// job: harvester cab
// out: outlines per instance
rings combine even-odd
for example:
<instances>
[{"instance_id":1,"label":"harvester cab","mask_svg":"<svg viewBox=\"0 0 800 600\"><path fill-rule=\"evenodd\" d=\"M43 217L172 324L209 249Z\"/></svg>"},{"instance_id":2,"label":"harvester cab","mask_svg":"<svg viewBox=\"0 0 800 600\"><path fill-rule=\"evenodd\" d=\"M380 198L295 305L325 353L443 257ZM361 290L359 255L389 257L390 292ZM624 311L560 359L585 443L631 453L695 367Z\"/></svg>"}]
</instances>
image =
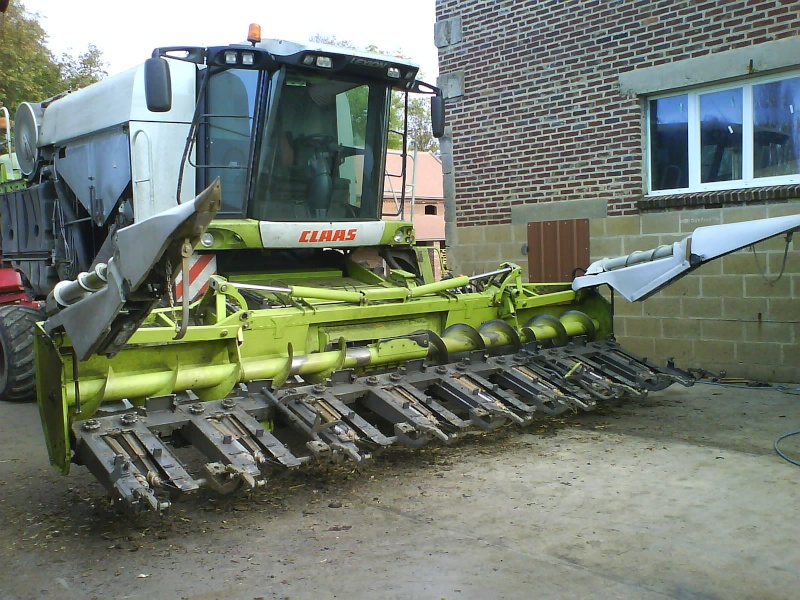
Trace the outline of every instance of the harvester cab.
<instances>
[{"instance_id":1,"label":"harvester cab","mask_svg":"<svg viewBox=\"0 0 800 600\"><path fill-rule=\"evenodd\" d=\"M345 49L321 45L305 46L283 41L261 41L257 33L250 33L251 45L216 48L157 48L145 71L145 89L148 104L167 114L175 111L170 92L180 77L199 81L198 100L184 157L196 149L196 159L190 167L201 190L219 177L225 191L218 221L228 223L231 229L207 232L205 247L214 250L227 247L221 242L243 228L243 249L378 246L387 235L392 242L410 240L396 236L380 218L390 104L392 91L440 93L436 88L415 81L417 67L408 62L379 55L352 55ZM332 227L337 222L349 226Z\"/></svg>"},{"instance_id":2,"label":"harvester cab","mask_svg":"<svg viewBox=\"0 0 800 600\"><path fill-rule=\"evenodd\" d=\"M214 48L159 47L143 65L69 94L20 106L15 119L25 189L2 194L3 265L21 273L36 299L46 300L46 316L22 305L0 308L3 399L21 400L35 388L51 463L66 474L73 462L88 467L109 492L132 508L163 510L175 495L210 487L220 492L263 487L274 468L296 468L313 459L364 461L387 446L453 442L469 431L489 431L625 396L638 397L676 382L690 386L694 378L673 366L659 367L620 348L614 341L611 306L596 289L607 277L585 285L524 283L520 267L507 262L491 272L434 280L427 253L415 247L412 223L380 219L393 92L429 94L434 134L443 134L444 114L441 90L416 80L417 67L408 61L326 45L264 40L252 29L246 43ZM398 133L407 149L407 126Z\"/></svg>"}]
</instances>

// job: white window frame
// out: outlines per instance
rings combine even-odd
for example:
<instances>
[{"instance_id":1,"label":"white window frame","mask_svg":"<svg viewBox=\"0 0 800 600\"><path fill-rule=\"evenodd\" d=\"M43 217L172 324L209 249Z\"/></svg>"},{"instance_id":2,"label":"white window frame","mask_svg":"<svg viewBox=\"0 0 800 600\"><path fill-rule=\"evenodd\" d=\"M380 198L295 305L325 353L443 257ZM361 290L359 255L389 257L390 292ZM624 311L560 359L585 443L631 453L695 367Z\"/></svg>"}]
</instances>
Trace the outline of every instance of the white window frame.
<instances>
[{"instance_id":1,"label":"white window frame","mask_svg":"<svg viewBox=\"0 0 800 600\"><path fill-rule=\"evenodd\" d=\"M644 127L645 133L646 171L647 196L660 196L712 191L757 188L773 186L800 184L800 173L797 174L754 178L753 173L753 87L762 84L786 80L800 77L800 70L778 76L769 76L730 83L723 85L707 86L649 96L646 98ZM701 168L700 125L700 96L710 93L723 91L742 88L742 178L737 180L710 182L704 183L700 182ZM652 190L652 175L650 125L650 101L655 100L687 95L689 187L660 190Z\"/></svg>"}]
</instances>

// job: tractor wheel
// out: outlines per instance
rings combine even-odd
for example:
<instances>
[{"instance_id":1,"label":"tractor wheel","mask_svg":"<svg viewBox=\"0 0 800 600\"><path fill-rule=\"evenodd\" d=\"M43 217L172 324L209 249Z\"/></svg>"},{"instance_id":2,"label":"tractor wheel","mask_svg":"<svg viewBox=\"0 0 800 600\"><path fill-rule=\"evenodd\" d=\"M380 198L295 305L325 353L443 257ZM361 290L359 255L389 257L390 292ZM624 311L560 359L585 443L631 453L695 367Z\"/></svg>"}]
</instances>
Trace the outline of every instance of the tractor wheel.
<instances>
[{"instance_id":1,"label":"tractor wheel","mask_svg":"<svg viewBox=\"0 0 800 600\"><path fill-rule=\"evenodd\" d=\"M42 311L33 307L22 305L10 305L0 307L0 401L21 402L33 400L35 396L34 333L34 324L44 318Z\"/></svg>"}]
</instances>

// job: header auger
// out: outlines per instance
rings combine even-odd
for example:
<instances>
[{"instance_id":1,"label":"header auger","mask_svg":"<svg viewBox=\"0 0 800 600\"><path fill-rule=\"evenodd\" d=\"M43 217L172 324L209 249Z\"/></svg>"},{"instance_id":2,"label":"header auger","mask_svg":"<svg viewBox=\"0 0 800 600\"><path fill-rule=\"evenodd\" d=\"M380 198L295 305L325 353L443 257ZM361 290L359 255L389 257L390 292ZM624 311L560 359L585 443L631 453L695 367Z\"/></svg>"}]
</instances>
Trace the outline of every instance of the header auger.
<instances>
[{"instance_id":1,"label":"header auger","mask_svg":"<svg viewBox=\"0 0 800 600\"><path fill-rule=\"evenodd\" d=\"M674 383L692 385L692 376L672 366L659 367L620 348L613 339L611 306L595 288L610 279L558 284L524 283L519 266L507 263L485 274L434 279L429 254L416 246L412 223L381 219L391 94L428 93L434 133L441 136L445 120L441 90L416 80L417 66L403 60L322 45L258 39L254 31L245 44L209 48L159 47L143 65L76 92L19 107L15 132L26 140L19 161L25 187L2 194L3 266L20 274L32 299L46 311L17 304L0 309L4 399L20 400L34 385L52 464L66 474L72 462L85 465L113 495L134 509L164 510L174 495L210 487L222 493L263 487L274 468L296 468L313 459L362 462L386 447L449 443L469 432L526 424L539 416L589 409L614 397L639 397ZM19 343L35 333L35 352ZM616 275L633 267L607 263ZM657 252L647 262L660 269Z\"/></svg>"}]
</instances>

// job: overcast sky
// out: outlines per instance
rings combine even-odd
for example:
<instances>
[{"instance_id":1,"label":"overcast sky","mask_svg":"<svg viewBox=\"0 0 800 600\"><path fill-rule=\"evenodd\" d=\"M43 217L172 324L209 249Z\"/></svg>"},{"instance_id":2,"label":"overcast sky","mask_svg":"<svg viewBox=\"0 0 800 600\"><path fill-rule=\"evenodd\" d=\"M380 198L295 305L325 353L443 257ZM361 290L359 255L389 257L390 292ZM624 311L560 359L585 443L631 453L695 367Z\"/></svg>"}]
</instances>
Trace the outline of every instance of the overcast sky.
<instances>
[{"instance_id":1,"label":"overcast sky","mask_svg":"<svg viewBox=\"0 0 800 600\"><path fill-rule=\"evenodd\" d=\"M224 45L245 41L249 23L259 23L262 28L262 37L306 41L311 35L320 34L351 42L360 49L373 44L385 52L400 53L421 66L426 80L434 84L438 73L437 50L433 42L433 31L435 20L435 0L285 0L281 1L261 0L140 0L136 2L121 2L114 0L20 0L28 11L40 13L39 21L48 36L50 49L59 56L63 51L75 54L84 51L91 42L101 50L111 75L143 62L155 47L194 45L199 46Z\"/></svg>"}]
</instances>

